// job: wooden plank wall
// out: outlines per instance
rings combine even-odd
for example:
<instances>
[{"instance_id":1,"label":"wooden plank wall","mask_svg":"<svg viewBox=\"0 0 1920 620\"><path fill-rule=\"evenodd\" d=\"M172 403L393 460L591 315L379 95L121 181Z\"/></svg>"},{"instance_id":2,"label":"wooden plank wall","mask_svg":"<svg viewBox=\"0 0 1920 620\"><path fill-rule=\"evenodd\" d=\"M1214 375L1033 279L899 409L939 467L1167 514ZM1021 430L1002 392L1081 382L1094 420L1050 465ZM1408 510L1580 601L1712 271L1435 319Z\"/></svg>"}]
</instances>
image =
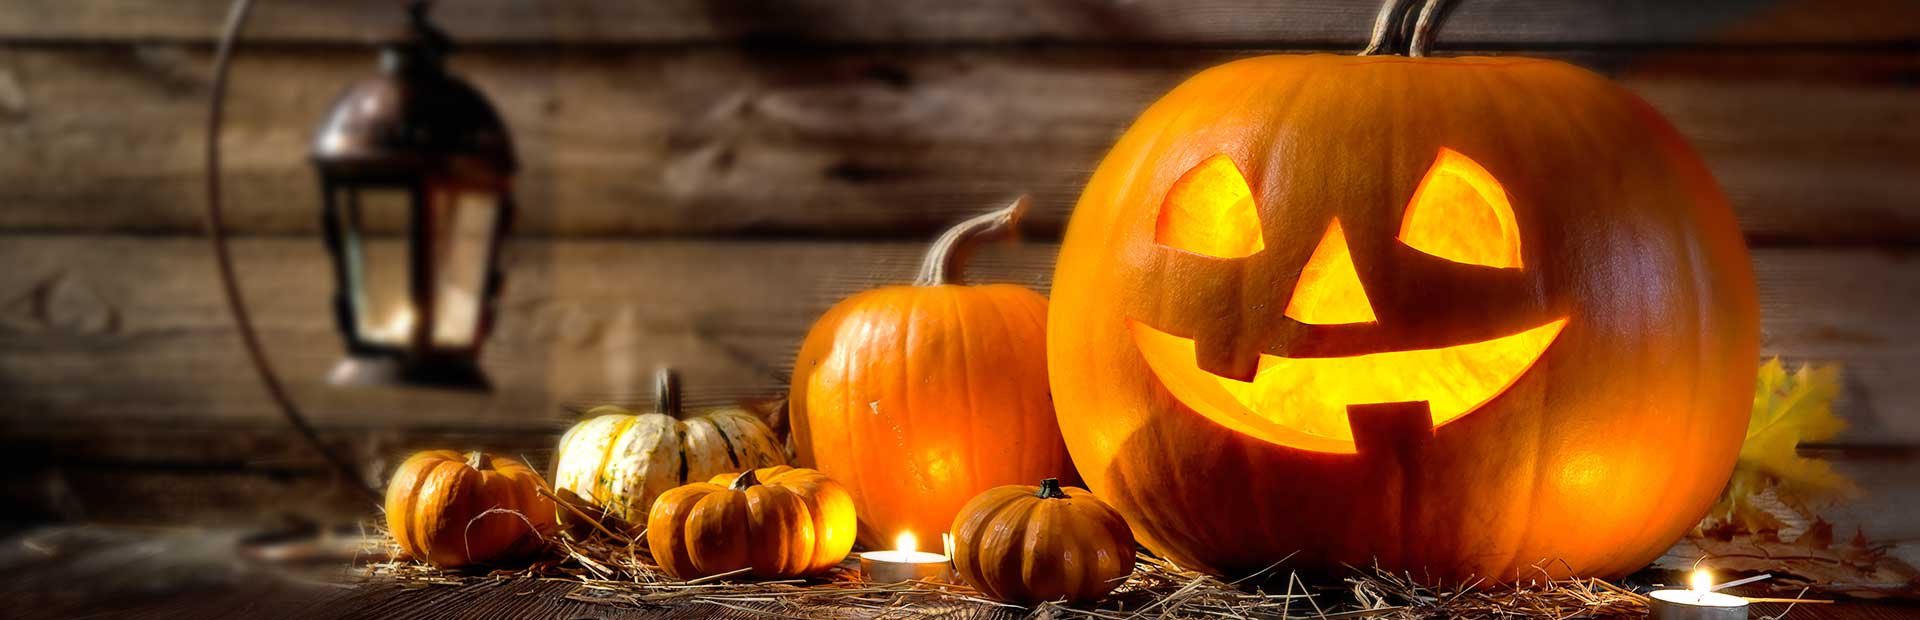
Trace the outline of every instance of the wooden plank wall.
<instances>
[{"instance_id":1,"label":"wooden plank wall","mask_svg":"<svg viewBox=\"0 0 1920 620\"><path fill-rule=\"evenodd\" d=\"M501 389L489 398L430 392L333 390L319 380L340 352L325 306L327 267L316 233L316 181L302 158L312 126L340 88L373 68L367 42L398 27L396 1L264 1L236 66L227 133L229 195L245 289L276 364L329 440L376 474L419 445L483 445L544 459L575 404L644 400L645 375L659 363L681 366L698 402L778 394L796 342L818 312L847 292L909 277L922 242L947 222L1027 190L1039 198L1027 244L990 249L975 268L980 277L1046 287L1056 243L1078 188L1114 138L1144 105L1189 74L1220 61L1278 51L1349 51L1362 45L1373 2L1224 0L1128 2L1087 0L447 1L438 12L466 46L454 63L501 107L525 164L517 193L527 212L513 246L503 313L485 362ZM0 281L0 450L7 455L0 491L16 518L152 519L252 523L268 518L347 519L366 511L286 432L248 368L222 307L201 229L201 137L212 38L226 4L217 0L13 0L0 4ZM1767 355L1847 364L1840 411L1852 428L1820 451L1869 484L1871 495L1831 516L1881 539L1920 539L1920 473L1920 325L1912 320L1920 278L1920 7L1900 0L1465 1L1448 17L1438 53L1526 54L1564 59L1611 75L1651 101L1698 147L1731 197L1755 251Z\"/></svg>"}]
</instances>

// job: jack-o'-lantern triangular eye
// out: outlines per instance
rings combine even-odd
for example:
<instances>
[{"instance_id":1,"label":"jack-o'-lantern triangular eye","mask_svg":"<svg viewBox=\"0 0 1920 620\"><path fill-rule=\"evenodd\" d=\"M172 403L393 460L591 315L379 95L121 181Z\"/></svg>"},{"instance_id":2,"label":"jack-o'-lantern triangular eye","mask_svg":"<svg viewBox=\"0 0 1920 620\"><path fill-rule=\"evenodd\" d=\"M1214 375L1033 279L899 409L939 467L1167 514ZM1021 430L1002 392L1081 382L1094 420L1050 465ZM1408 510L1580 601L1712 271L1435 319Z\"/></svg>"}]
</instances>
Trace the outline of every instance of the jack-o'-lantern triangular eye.
<instances>
[{"instance_id":1,"label":"jack-o'-lantern triangular eye","mask_svg":"<svg viewBox=\"0 0 1920 620\"><path fill-rule=\"evenodd\" d=\"M1167 194L1158 212L1154 241L1162 245L1215 258L1243 258L1264 250L1261 225L1249 185L1231 159L1224 154L1216 154L1190 169L1177 180Z\"/></svg>"},{"instance_id":2,"label":"jack-o'-lantern triangular eye","mask_svg":"<svg viewBox=\"0 0 1920 620\"><path fill-rule=\"evenodd\" d=\"M1398 239L1407 246L1433 256L1460 263L1490 267L1518 269L1522 267L1520 232L1507 194L1499 181L1483 167L1459 152L1443 147L1416 190L1405 211Z\"/></svg>"}]
</instances>

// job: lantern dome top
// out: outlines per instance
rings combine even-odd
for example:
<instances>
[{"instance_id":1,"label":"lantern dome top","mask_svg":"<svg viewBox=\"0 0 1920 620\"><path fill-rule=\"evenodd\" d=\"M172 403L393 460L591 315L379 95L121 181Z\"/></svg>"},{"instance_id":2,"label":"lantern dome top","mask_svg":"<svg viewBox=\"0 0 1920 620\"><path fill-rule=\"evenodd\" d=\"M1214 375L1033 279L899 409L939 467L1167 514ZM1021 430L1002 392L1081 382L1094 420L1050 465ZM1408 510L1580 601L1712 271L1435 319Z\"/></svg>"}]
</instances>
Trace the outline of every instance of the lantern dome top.
<instances>
[{"instance_id":1,"label":"lantern dome top","mask_svg":"<svg viewBox=\"0 0 1920 620\"><path fill-rule=\"evenodd\" d=\"M477 89L445 70L443 59L452 46L447 37L425 19L423 4L414 4L411 37L387 45L381 56L381 73L350 85L329 110L314 137L311 148L312 159L325 173L346 175L401 176L437 170L462 170L489 169L496 174L508 174L517 167L509 133L495 109Z\"/></svg>"}]
</instances>

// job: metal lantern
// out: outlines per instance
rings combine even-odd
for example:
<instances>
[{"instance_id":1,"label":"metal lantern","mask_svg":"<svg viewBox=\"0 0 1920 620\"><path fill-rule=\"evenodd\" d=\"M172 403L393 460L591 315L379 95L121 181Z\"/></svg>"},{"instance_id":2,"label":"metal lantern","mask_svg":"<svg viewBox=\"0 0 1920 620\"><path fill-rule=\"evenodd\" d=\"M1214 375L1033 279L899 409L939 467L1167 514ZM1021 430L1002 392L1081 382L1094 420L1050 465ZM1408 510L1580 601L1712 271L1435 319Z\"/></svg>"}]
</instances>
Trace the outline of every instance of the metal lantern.
<instances>
[{"instance_id":1,"label":"metal lantern","mask_svg":"<svg viewBox=\"0 0 1920 620\"><path fill-rule=\"evenodd\" d=\"M331 375L332 383L363 385L405 384L478 389L490 387L477 362L501 282L499 248L514 213L509 181L517 165L506 127L482 94L445 70L443 58L451 46L447 37L427 21L424 2L411 5L411 36L382 50L380 74L351 85L328 112L312 143L312 160L320 176L324 205L323 224L336 275L335 311L348 354Z\"/></svg>"}]
</instances>

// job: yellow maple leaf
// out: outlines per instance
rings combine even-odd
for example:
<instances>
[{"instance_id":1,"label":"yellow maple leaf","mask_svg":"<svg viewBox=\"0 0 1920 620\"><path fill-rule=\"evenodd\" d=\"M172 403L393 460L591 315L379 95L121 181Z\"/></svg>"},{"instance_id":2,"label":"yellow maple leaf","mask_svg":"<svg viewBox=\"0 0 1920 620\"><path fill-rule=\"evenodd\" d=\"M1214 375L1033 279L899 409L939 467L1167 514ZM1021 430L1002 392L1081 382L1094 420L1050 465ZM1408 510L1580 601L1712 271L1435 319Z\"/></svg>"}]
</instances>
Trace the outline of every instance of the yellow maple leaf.
<instances>
[{"instance_id":1,"label":"yellow maple leaf","mask_svg":"<svg viewBox=\"0 0 1920 620\"><path fill-rule=\"evenodd\" d=\"M1830 439L1844 429L1847 424L1832 413L1832 403L1840 388L1838 365L1804 365L1789 374L1777 357L1760 366L1750 421L1734 473L1720 499L1708 516L1707 524L1730 527L1747 532L1778 531L1782 522L1754 504L1753 499L1770 489L1781 502L1811 518L1812 509L1825 502L1856 492L1853 483L1833 470L1829 462L1800 456L1797 449L1802 443Z\"/></svg>"}]
</instances>

